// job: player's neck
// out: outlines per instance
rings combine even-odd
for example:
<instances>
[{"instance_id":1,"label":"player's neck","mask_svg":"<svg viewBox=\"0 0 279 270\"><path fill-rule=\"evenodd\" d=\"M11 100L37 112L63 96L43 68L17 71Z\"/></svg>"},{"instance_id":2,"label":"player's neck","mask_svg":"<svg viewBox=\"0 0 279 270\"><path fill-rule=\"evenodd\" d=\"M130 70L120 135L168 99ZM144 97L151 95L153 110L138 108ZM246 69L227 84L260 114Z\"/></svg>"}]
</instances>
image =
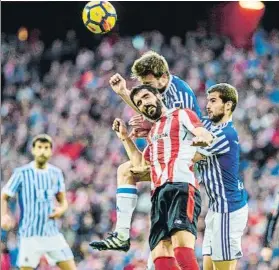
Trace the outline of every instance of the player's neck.
<instances>
[{"instance_id":1,"label":"player's neck","mask_svg":"<svg viewBox=\"0 0 279 270\"><path fill-rule=\"evenodd\" d=\"M232 115L224 115L224 116L220 121L216 122L214 122L214 125L218 126L218 125L226 123L232 120Z\"/></svg>"},{"instance_id":2,"label":"player's neck","mask_svg":"<svg viewBox=\"0 0 279 270\"><path fill-rule=\"evenodd\" d=\"M35 168L38 169L42 170L47 168L47 163L41 164L43 163L39 163L35 161Z\"/></svg>"}]
</instances>

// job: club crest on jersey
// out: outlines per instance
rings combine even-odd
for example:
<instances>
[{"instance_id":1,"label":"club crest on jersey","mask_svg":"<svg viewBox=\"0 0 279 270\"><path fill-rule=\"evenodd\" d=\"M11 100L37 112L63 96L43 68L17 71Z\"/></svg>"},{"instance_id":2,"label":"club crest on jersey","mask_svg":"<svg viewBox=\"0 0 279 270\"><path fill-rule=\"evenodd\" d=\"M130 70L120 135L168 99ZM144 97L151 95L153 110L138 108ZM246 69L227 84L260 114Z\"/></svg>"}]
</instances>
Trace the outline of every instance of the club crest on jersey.
<instances>
[{"instance_id":1,"label":"club crest on jersey","mask_svg":"<svg viewBox=\"0 0 279 270\"><path fill-rule=\"evenodd\" d=\"M157 134L152 137L152 141L156 141L160 139L162 139L168 137L168 135L165 131L165 133Z\"/></svg>"}]
</instances>

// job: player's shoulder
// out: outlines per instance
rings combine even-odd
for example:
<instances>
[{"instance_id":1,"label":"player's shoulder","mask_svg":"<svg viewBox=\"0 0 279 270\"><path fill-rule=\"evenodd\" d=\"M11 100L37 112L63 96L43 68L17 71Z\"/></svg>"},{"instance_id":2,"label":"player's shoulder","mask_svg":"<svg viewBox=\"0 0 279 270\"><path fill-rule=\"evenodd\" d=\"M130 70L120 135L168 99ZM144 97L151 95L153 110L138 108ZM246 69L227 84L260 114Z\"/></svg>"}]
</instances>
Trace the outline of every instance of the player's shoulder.
<instances>
[{"instance_id":1,"label":"player's shoulder","mask_svg":"<svg viewBox=\"0 0 279 270\"><path fill-rule=\"evenodd\" d=\"M187 82L182 79L179 77L175 75L171 75L172 77L171 81L171 85L174 85L177 90L180 91L185 91L190 92L192 93L193 91Z\"/></svg>"},{"instance_id":2,"label":"player's shoulder","mask_svg":"<svg viewBox=\"0 0 279 270\"><path fill-rule=\"evenodd\" d=\"M30 163L20 166L14 169L14 173L20 173L24 172L33 168L32 163L31 161Z\"/></svg>"},{"instance_id":3,"label":"player's shoulder","mask_svg":"<svg viewBox=\"0 0 279 270\"><path fill-rule=\"evenodd\" d=\"M61 171L63 170L58 167L52 164L48 163L48 168L53 171L59 173L64 173Z\"/></svg>"},{"instance_id":4,"label":"player's shoulder","mask_svg":"<svg viewBox=\"0 0 279 270\"><path fill-rule=\"evenodd\" d=\"M225 134L227 139L236 140L238 141L238 135L237 131L234 126L232 122L231 121L225 124L221 127L222 132Z\"/></svg>"}]
</instances>

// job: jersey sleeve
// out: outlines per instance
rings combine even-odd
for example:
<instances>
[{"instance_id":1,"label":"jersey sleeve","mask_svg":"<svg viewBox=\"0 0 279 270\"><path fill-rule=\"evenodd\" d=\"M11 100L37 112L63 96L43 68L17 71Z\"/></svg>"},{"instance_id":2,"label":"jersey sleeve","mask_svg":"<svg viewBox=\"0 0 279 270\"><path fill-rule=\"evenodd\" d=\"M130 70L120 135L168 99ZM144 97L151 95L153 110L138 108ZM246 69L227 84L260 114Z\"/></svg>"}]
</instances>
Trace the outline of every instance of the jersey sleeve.
<instances>
[{"instance_id":1,"label":"jersey sleeve","mask_svg":"<svg viewBox=\"0 0 279 270\"><path fill-rule=\"evenodd\" d=\"M22 180L22 176L21 171L17 170L12 174L12 175L7 183L3 188L2 192L6 194L11 197L15 197L16 193L19 191L21 184Z\"/></svg>"},{"instance_id":2,"label":"jersey sleeve","mask_svg":"<svg viewBox=\"0 0 279 270\"><path fill-rule=\"evenodd\" d=\"M195 112L189 109L182 109L184 110L179 110L179 118L185 128L191 132L196 128L198 127L202 127L203 126L199 118Z\"/></svg>"},{"instance_id":3,"label":"jersey sleeve","mask_svg":"<svg viewBox=\"0 0 279 270\"><path fill-rule=\"evenodd\" d=\"M62 171L58 171L58 175L57 188L57 193L61 192L65 192L65 183L64 176Z\"/></svg>"},{"instance_id":4,"label":"jersey sleeve","mask_svg":"<svg viewBox=\"0 0 279 270\"><path fill-rule=\"evenodd\" d=\"M230 140L232 140L231 136L227 133L222 130L219 130L211 132L214 138L214 139L211 145L206 147L200 147L198 148L198 152L206 156L210 156L215 154L218 155L224 154L230 151Z\"/></svg>"}]
</instances>

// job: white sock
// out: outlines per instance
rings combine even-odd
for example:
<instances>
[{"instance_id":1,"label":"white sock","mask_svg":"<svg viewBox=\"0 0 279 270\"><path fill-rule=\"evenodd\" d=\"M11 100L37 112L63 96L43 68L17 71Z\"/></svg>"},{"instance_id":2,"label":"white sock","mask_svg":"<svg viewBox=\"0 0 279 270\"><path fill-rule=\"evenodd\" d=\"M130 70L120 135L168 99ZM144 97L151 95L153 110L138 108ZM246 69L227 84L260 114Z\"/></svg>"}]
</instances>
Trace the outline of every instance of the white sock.
<instances>
[{"instance_id":1,"label":"white sock","mask_svg":"<svg viewBox=\"0 0 279 270\"><path fill-rule=\"evenodd\" d=\"M117 214L117 221L115 231L119 233L122 239L125 240L129 238L131 225L132 216L137 204L138 195L137 194L137 189L135 185L122 185L118 187L117 192L116 198Z\"/></svg>"}]
</instances>

